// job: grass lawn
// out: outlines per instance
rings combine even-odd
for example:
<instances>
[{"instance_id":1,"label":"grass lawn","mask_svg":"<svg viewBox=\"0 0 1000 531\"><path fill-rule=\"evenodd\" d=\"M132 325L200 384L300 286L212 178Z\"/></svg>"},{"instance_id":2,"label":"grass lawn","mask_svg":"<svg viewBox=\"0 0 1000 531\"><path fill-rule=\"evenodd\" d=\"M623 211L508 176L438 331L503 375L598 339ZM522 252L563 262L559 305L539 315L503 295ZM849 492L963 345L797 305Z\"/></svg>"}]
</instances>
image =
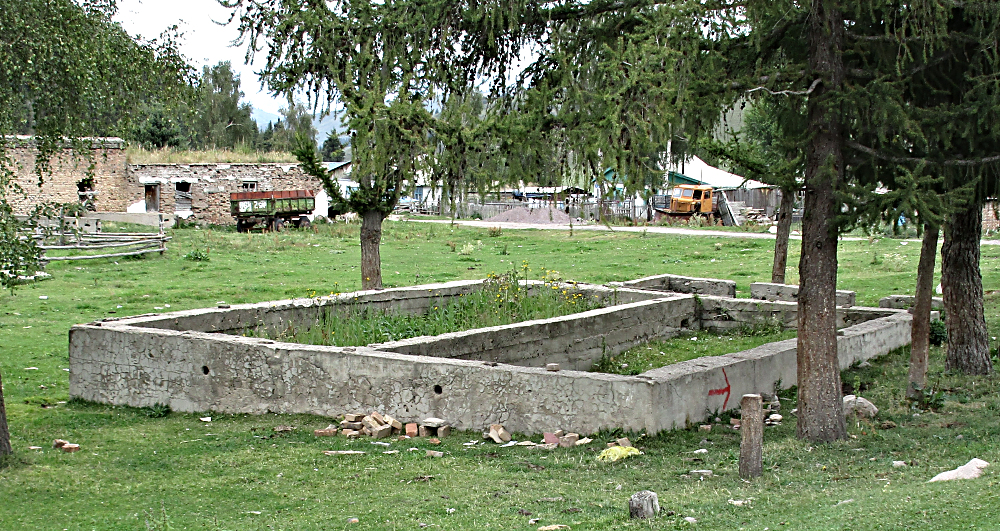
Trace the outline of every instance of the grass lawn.
<instances>
[{"instance_id":1,"label":"grass lawn","mask_svg":"<svg viewBox=\"0 0 1000 531\"><path fill-rule=\"evenodd\" d=\"M645 454L609 465L593 459L613 433L598 434L590 446L552 451L461 444L479 438L479 433L459 433L443 441L444 459L424 458L427 441L392 442L393 455L366 440L316 439L310 433L331 420L308 416L212 415L212 423L199 422L200 413L156 417L157 412L68 401L67 331L71 325L100 318L202 307L221 301L243 303L348 291L360 288L358 225L276 234L240 234L219 230L175 229L168 253L142 259L51 264L54 279L0 294L0 366L16 455L0 467L0 530L41 529L420 529L420 523L439 529L535 529L541 525L568 524L574 529L685 528L684 516L696 518L702 529L995 529L999 520L1000 378L962 377L944 373L941 350L933 350L929 382L945 399L939 411L915 411L903 398L907 353L900 351L867 367L844 372L845 383L882 408L876 423L851 422L849 441L813 447L794 438L793 395L783 401L784 424L765 430L765 476L748 484L737 477L738 433L726 428L726 417L708 433L682 429L652 437L629 434ZM527 264L529 276L599 283L665 273L734 279L744 297L751 282L770 279L772 241L609 232L506 231L494 238L486 230L407 222L387 223L382 249L384 281L393 286L483 277ZM912 293L919 245L885 240L841 243L839 288L857 290L859 304L871 305L891 293ZM1000 247L985 246L982 265L990 334L996 335L1000 319ZM641 489L655 490L667 514L646 523L628 521L627 497ZM994 463L978 481L927 484L925 480L976 457ZM56 437L81 444L82 451L69 455L50 449ZM366 455L327 457L321 452L332 449L364 449ZM702 480L687 476L692 469L712 469L716 475ZM278 424L298 427L290 433L275 433ZM907 461L907 467L892 468L892 460ZM798 242L788 263L797 264ZM185 259L206 253L208 261ZM788 282L798 282L793 268Z\"/></svg>"}]
</instances>

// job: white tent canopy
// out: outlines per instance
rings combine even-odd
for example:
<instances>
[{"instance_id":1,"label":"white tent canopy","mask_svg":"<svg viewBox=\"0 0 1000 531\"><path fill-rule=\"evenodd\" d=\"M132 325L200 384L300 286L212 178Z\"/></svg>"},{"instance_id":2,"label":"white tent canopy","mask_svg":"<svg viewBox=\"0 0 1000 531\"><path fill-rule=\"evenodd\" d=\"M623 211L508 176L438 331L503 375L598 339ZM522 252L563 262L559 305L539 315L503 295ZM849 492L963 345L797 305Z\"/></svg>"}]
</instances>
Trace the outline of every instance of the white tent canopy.
<instances>
[{"instance_id":1,"label":"white tent canopy","mask_svg":"<svg viewBox=\"0 0 1000 531\"><path fill-rule=\"evenodd\" d=\"M756 180L750 180L709 165L701 159L692 155L681 164L668 166L667 171L672 171L693 179L697 179L716 188L738 188L742 187L749 189L766 188L770 186Z\"/></svg>"}]
</instances>

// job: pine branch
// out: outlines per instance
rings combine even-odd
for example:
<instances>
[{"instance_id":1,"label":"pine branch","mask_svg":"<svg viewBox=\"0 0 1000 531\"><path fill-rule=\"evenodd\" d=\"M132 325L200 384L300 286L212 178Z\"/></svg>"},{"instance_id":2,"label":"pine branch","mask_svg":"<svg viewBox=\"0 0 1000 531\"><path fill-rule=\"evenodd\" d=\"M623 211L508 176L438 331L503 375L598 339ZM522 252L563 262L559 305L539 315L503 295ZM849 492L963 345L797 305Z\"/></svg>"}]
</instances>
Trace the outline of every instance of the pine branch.
<instances>
[{"instance_id":1,"label":"pine branch","mask_svg":"<svg viewBox=\"0 0 1000 531\"><path fill-rule=\"evenodd\" d=\"M847 141L846 144L849 147L884 161L903 164L906 163L916 163L949 167L965 167L978 166L993 163L1000 162L1000 155L985 157L974 159L953 159L939 160L917 157L902 157L890 155L877 150L854 141Z\"/></svg>"}]
</instances>

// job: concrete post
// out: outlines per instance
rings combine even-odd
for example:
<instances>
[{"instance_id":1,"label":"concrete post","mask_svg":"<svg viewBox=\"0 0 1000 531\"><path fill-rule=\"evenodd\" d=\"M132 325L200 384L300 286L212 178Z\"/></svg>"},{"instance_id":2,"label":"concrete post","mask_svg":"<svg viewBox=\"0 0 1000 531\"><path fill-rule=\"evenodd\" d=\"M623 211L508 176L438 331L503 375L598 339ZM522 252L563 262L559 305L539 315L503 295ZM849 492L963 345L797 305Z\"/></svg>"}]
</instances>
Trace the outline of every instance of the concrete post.
<instances>
[{"instance_id":1,"label":"concrete post","mask_svg":"<svg viewBox=\"0 0 1000 531\"><path fill-rule=\"evenodd\" d=\"M762 449L764 424L763 420L762 397L758 394L748 394L742 396L741 405L741 411L742 417L740 426L741 436L739 467L739 474L741 478L747 479L758 477L762 474Z\"/></svg>"}]
</instances>

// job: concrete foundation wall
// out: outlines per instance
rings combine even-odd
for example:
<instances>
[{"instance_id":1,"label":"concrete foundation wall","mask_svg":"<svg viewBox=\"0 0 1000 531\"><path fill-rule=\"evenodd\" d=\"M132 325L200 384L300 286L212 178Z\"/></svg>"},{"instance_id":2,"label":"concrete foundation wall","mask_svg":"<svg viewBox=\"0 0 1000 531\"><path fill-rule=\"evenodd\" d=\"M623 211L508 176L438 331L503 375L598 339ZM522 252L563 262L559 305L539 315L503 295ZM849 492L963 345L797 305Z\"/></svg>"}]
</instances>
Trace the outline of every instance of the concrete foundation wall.
<instances>
[{"instance_id":1,"label":"concrete foundation wall","mask_svg":"<svg viewBox=\"0 0 1000 531\"><path fill-rule=\"evenodd\" d=\"M915 305L915 296L911 295L892 295L879 300L879 308L908 309ZM932 297L932 310L943 310L943 299L939 297Z\"/></svg>"},{"instance_id":2,"label":"concrete foundation wall","mask_svg":"<svg viewBox=\"0 0 1000 531\"><path fill-rule=\"evenodd\" d=\"M760 299L772 301L777 301L796 302L798 294L799 285L793 285L769 283L751 283L751 297L755 299ZM852 291L842 290L837 290L836 295L836 304L840 307L847 307L854 306L856 302L856 293Z\"/></svg>"},{"instance_id":3,"label":"concrete foundation wall","mask_svg":"<svg viewBox=\"0 0 1000 531\"><path fill-rule=\"evenodd\" d=\"M555 372L493 361L466 360L388 352L370 347L330 347L303 345L184 329L188 324L206 330L234 329L261 312L300 312L303 317L323 310L323 305L296 300L280 303L139 317L74 326L70 333L70 396L101 402L141 407L164 403L179 411L311 413L329 416L374 408L407 422L429 416L443 417L459 429L479 429L493 422L503 422L510 430L532 433L556 427L588 434L608 427L655 432L697 422L713 412L736 407L742 393L772 392L777 382L786 387L795 384L795 340L780 342L725 356L699 358L630 377L568 370ZM613 326L615 318L624 320L606 339L627 342L636 340L634 326L645 326L649 333L667 333L689 311L692 326L705 325L697 319L698 306L693 296L648 292L652 299L509 329L552 339L553 349L567 348L566 340L574 332L580 339L599 335L581 324ZM858 318L880 317L842 329L838 336L841 368L909 344L910 315L904 311L852 309ZM342 297L387 301L427 300L426 290L471 289L476 282L348 294ZM733 307L733 301L701 297L701 304ZM777 302L770 309L787 318L787 308ZM515 344L507 333L501 339Z\"/></svg>"},{"instance_id":4,"label":"concrete foundation wall","mask_svg":"<svg viewBox=\"0 0 1000 531\"><path fill-rule=\"evenodd\" d=\"M736 285L734 281L726 280L679 276L680 275L663 274L615 284L628 288L664 291L679 293L685 293L726 297L736 297Z\"/></svg>"},{"instance_id":5,"label":"concrete foundation wall","mask_svg":"<svg viewBox=\"0 0 1000 531\"><path fill-rule=\"evenodd\" d=\"M444 334L432 337L418 337L395 342L370 345L374 349L404 354L486 361L526 366L543 367L549 363L558 363L564 369L587 371L604 355L615 355L644 342L672 337L691 322L695 311L695 300L689 295L676 296L627 304L549 319L530 321L508 325Z\"/></svg>"}]
</instances>

